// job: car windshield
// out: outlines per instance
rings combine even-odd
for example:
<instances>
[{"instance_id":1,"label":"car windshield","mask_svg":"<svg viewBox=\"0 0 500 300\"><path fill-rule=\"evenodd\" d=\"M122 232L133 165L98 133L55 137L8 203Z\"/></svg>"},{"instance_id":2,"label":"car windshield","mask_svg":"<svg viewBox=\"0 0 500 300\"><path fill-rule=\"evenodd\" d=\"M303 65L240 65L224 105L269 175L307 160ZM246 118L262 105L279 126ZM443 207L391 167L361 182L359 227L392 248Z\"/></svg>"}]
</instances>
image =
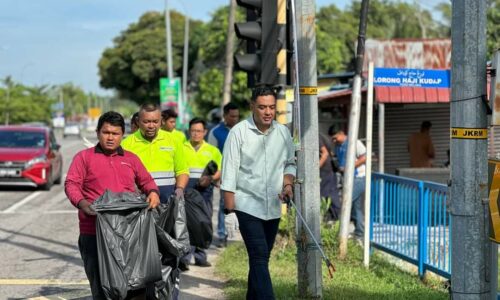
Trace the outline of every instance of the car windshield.
<instances>
[{"instance_id":1,"label":"car windshield","mask_svg":"<svg viewBox=\"0 0 500 300\"><path fill-rule=\"evenodd\" d=\"M15 131L0 131L0 148L43 148L46 142L45 135L43 132L16 131Z\"/></svg>"}]
</instances>

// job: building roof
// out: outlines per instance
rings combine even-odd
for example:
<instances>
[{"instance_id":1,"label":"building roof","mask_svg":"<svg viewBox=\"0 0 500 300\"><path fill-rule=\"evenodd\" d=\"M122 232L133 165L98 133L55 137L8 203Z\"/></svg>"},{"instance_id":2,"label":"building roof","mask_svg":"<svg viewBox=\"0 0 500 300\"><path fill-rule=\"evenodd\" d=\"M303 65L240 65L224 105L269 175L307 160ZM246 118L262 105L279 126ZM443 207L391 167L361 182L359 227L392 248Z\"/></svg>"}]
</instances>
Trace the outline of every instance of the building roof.
<instances>
[{"instance_id":1,"label":"building roof","mask_svg":"<svg viewBox=\"0 0 500 300\"><path fill-rule=\"evenodd\" d=\"M446 88L433 88L411 87L393 87L382 86L378 87L375 87L375 101L378 103L406 103L404 104L413 103L449 103L450 97L450 89Z\"/></svg>"}]
</instances>

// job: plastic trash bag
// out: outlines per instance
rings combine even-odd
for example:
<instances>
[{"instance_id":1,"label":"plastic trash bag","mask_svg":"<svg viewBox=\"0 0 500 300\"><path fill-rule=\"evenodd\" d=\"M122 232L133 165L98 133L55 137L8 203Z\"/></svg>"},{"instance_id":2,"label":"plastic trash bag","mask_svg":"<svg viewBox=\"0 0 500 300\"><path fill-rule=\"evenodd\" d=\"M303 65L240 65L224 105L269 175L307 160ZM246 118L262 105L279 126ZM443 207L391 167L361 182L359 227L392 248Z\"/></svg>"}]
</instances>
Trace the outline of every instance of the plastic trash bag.
<instances>
[{"instance_id":1,"label":"plastic trash bag","mask_svg":"<svg viewBox=\"0 0 500 300\"><path fill-rule=\"evenodd\" d=\"M135 290L145 288L147 283L155 282L162 279L161 264L155 225L151 210L148 210L148 203L144 201L146 196L128 192L124 193L114 193L108 190L93 203L92 207L97 213L96 228L100 279L103 290L107 299L120 300L125 298L129 290Z\"/></svg>"},{"instance_id":2,"label":"plastic trash bag","mask_svg":"<svg viewBox=\"0 0 500 300\"><path fill-rule=\"evenodd\" d=\"M197 190L188 188L185 192L184 199L185 197L186 214L187 226L189 233L190 244L193 246L205 249L209 248L212 241L213 234L211 210L201 194Z\"/></svg>"},{"instance_id":3,"label":"plastic trash bag","mask_svg":"<svg viewBox=\"0 0 500 300\"><path fill-rule=\"evenodd\" d=\"M161 300L167 300L174 299L174 291L179 289L179 281L180 273L178 269L179 258L187 254L190 250L189 236L186 224L185 202L176 198L175 196L171 196L169 200L166 204L160 204L153 212L153 216L155 220L156 233L158 241L159 250L161 254L161 268L162 280L155 282L155 298Z\"/></svg>"}]
</instances>

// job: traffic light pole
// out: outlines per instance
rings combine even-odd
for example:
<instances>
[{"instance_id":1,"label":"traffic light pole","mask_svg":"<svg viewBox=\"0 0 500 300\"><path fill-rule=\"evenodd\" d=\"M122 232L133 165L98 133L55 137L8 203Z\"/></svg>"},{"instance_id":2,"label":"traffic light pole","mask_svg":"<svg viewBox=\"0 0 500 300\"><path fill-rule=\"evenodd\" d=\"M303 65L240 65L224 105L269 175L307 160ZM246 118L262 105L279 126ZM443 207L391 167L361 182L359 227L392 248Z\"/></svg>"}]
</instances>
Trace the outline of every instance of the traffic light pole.
<instances>
[{"instance_id":1,"label":"traffic light pole","mask_svg":"<svg viewBox=\"0 0 500 300\"><path fill-rule=\"evenodd\" d=\"M487 0L457 0L452 2L452 76L451 119L452 134L451 143L451 203L450 210L452 217L451 222L452 260L451 299L488 299L491 288L489 278L491 270L490 261L490 251L491 244L488 238L489 229L488 213L487 140L487 111L485 102L486 94L486 18ZM471 139L466 136L459 137L458 132L464 128L473 128L484 133L480 138Z\"/></svg>"},{"instance_id":2,"label":"traffic light pole","mask_svg":"<svg viewBox=\"0 0 500 300\"><path fill-rule=\"evenodd\" d=\"M321 240L320 233L320 215L319 170L319 153L317 83L315 19L315 0L292 0L295 5L294 23L296 27L297 48L298 60L300 91L300 133L300 148L298 152L298 177L300 193L296 199L302 215L317 240ZM300 298L322 298L322 280L321 255L319 250L307 232L304 225L297 219L297 231L298 289Z\"/></svg>"}]
</instances>

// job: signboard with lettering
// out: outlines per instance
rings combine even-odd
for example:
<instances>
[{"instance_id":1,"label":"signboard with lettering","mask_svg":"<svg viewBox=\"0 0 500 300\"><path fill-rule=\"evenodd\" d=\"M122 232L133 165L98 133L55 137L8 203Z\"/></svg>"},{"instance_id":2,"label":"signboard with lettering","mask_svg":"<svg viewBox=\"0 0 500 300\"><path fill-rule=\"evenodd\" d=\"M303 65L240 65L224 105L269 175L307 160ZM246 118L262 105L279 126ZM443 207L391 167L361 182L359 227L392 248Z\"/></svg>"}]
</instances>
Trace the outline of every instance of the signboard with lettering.
<instances>
[{"instance_id":1,"label":"signboard with lettering","mask_svg":"<svg viewBox=\"0 0 500 300\"><path fill-rule=\"evenodd\" d=\"M404 87L440 88L450 88L450 70L441 70L419 69L382 68L374 68L374 86Z\"/></svg>"},{"instance_id":2,"label":"signboard with lettering","mask_svg":"<svg viewBox=\"0 0 500 300\"><path fill-rule=\"evenodd\" d=\"M160 78L160 101L162 108L171 107L177 107L181 93L181 87L180 78L172 78L174 79L166 78Z\"/></svg>"},{"instance_id":3,"label":"signboard with lettering","mask_svg":"<svg viewBox=\"0 0 500 300\"><path fill-rule=\"evenodd\" d=\"M488 137L488 130L485 128L451 128L451 138L456 139L487 139Z\"/></svg>"}]
</instances>

